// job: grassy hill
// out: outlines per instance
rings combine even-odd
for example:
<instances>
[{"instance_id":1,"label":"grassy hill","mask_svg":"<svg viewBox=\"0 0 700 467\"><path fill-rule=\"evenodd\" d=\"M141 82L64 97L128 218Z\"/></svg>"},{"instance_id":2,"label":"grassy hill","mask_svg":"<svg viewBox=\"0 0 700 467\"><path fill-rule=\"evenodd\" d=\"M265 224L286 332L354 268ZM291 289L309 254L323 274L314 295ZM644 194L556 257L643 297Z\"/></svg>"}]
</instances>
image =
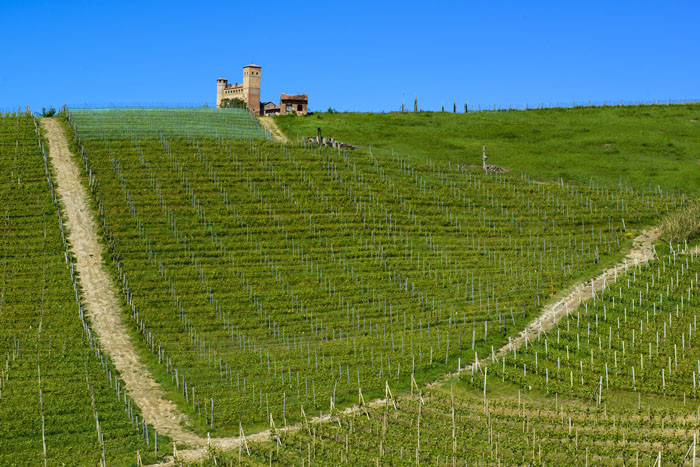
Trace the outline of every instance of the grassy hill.
<instances>
[{"instance_id":1,"label":"grassy hill","mask_svg":"<svg viewBox=\"0 0 700 467\"><path fill-rule=\"evenodd\" d=\"M362 146L372 146L373 151L396 151L456 164L481 164L482 145L486 145L488 162L544 179L564 178L569 181L586 182L593 176L598 182L613 185L622 182L643 190L658 185L664 189L700 193L700 104L569 108L516 111L503 111L454 114L446 112L393 113L320 113L305 117L285 116L276 117L275 121L282 131L290 137L315 135L318 126L324 135Z\"/></svg>"}]
</instances>

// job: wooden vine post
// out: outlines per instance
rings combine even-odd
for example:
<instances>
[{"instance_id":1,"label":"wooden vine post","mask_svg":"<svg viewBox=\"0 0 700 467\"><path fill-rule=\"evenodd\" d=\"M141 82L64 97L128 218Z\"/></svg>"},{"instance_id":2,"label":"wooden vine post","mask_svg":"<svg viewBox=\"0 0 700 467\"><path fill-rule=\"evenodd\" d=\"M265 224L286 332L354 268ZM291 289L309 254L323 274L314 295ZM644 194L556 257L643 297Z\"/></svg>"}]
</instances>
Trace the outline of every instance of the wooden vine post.
<instances>
[{"instance_id":1,"label":"wooden vine post","mask_svg":"<svg viewBox=\"0 0 700 467\"><path fill-rule=\"evenodd\" d=\"M417 432L417 441L416 454L415 452L416 458L416 465L420 465L420 454L419 456L420 448L420 424L422 412L422 404L419 400L418 407Z\"/></svg>"}]
</instances>

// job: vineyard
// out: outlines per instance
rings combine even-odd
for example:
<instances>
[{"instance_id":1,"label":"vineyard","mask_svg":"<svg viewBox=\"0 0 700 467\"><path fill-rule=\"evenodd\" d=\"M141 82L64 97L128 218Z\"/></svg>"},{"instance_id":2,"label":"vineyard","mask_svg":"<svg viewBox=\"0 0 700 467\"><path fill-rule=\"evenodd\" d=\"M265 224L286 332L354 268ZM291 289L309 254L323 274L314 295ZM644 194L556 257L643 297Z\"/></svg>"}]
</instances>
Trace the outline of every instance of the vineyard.
<instances>
[{"instance_id":1,"label":"vineyard","mask_svg":"<svg viewBox=\"0 0 700 467\"><path fill-rule=\"evenodd\" d=\"M656 403L639 408L615 408L588 406L572 399L527 397L516 392L514 396L479 397L478 393L465 391L457 385L452 390L445 388L413 397L400 397L385 406L348 416L340 416L336 422L305 425L294 433L276 432L268 443L249 443L232 452L212 454L211 458L247 465L346 465L561 465L653 465L660 455L664 462L679 465L685 460L689 466L692 459L688 455L699 425L697 403L687 406Z\"/></svg>"},{"instance_id":2,"label":"vineyard","mask_svg":"<svg viewBox=\"0 0 700 467\"><path fill-rule=\"evenodd\" d=\"M222 137L257 140L271 140L269 133L259 125L256 119L249 112L239 109L230 109L225 112L205 108L176 110L140 108L132 109L125 108L121 109L84 109L74 112L74 117L81 127L81 133L86 137L100 138L104 135L119 135L123 137L143 137L147 138L170 137Z\"/></svg>"},{"instance_id":3,"label":"vineyard","mask_svg":"<svg viewBox=\"0 0 700 467\"><path fill-rule=\"evenodd\" d=\"M158 438L153 428L143 421L138 407L133 406L107 356L103 354L84 317L80 299L81 290L73 271L73 259L68 250L58 202L54 190L50 168L36 122L31 116L12 114L0 116L0 204L2 211L0 242L1 279L0 288L0 354L3 360L0 371L0 465L76 464L111 465L134 462L138 451L144 461L156 459L157 443L167 447L169 440L165 437Z\"/></svg>"},{"instance_id":4,"label":"vineyard","mask_svg":"<svg viewBox=\"0 0 700 467\"><path fill-rule=\"evenodd\" d=\"M387 157L325 149L281 145L251 138L240 140L236 131L204 135L186 131L174 136L160 128L174 128L183 111L170 110L157 120L136 111L116 126L110 112L74 110L70 116L85 181L91 189L132 326L141 338L140 348L158 382L168 390L199 432L215 435L238 434L240 424L250 429L267 425L271 417L282 425L301 421L301 407L310 416L354 403L360 391L367 400L383 395L387 384L398 392L469 364L479 354L486 356L532 319L549 296L619 257L633 231L658 220L659 211L675 208L683 199L658 192L642 193L628 189L612 190L595 185L542 184L523 175L489 175L395 155Z\"/></svg>"},{"instance_id":5,"label":"vineyard","mask_svg":"<svg viewBox=\"0 0 700 467\"><path fill-rule=\"evenodd\" d=\"M0 118L1 201L5 211L0 247L3 275L0 297L0 350L7 363L0 370L0 408L3 438L0 465L21 463L117 465L154 462L195 452L214 465L510 465L545 464L618 465L690 462L700 418L700 355L696 352L698 249L692 244L649 243L642 259L625 257L635 237L690 202L684 194L607 185L541 181L522 173L486 173L478 168L368 148L352 152L306 144L281 144L246 111L231 109L65 109L55 124L63 125L104 246L103 261L118 296L114 309L124 326L107 329L85 303L80 283L87 280L79 266L62 197L55 191L51 158L45 153L41 127L30 116L6 115ZM162 416L178 419L177 431L153 418L153 403L133 393L131 372L142 372L169 405ZM127 334L129 359L109 357L117 348L104 341L108 332ZM541 314L557 305L562 316L543 327Z\"/></svg>"},{"instance_id":6,"label":"vineyard","mask_svg":"<svg viewBox=\"0 0 700 467\"><path fill-rule=\"evenodd\" d=\"M509 465L655 465L660 461L674 465L691 465L696 452L694 444L700 424L700 406L696 395L698 353L693 351L692 336L696 331L698 250L672 244L659 250L660 257L645 267L630 265L628 273L615 284L573 311L556 328L490 364L462 374L452 385L387 399L385 405L338 417L336 423L306 423L297 433L274 432L270 443L250 443L238 452L218 454L222 458L258 466L267 462L286 465Z\"/></svg>"},{"instance_id":7,"label":"vineyard","mask_svg":"<svg viewBox=\"0 0 700 467\"><path fill-rule=\"evenodd\" d=\"M693 337L697 330L697 295L699 266L695 264L697 251L687 251L678 245L671 245L661 259L643 267L632 265L623 280L609 287L571 313L553 330L518 350L514 349L489 367L493 375L527 388L535 386L547 392L574 395L601 403L609 392L640 392L651 397L666 396L684 400L688 397L696 398L700 375L700 355L694 351Z\"/></svg>"}]
</instances>

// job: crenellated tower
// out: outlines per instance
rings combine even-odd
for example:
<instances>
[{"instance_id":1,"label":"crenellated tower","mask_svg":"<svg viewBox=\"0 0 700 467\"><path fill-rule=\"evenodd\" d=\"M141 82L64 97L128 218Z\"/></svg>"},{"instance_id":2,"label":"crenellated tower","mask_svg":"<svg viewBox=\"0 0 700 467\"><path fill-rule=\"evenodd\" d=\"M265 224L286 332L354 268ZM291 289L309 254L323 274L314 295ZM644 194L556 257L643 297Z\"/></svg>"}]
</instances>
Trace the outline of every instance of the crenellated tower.
<instances>
[{"instance_id":1,"label":"crenellated tower","mask_svg":"<svg viewBox=\"0 0 700 467\"><path fill-rule=\"evenodd\" d=\"M256 115L260 115L260 101L261 79L261 67L251 63L243 68L243 88L244 100L247 102L249 110Z\"/></svg>"},{"instance_id":2,"label":"crenellated tower","mask_svg":"<svg viewBox=\"0 0 700 467\"><path fill-rule=\"evenodd\" d=\"M217 94L216 105L217 109L219 107L221 102L224 97L224 90L228 85L228 80L224 78L221 78L217 79Z\"/></svg>"},{"instance_id":3,"label":"crenellated tower","mask_svg":"<svg viewBox=\"0 0 700 467\"><path fill-rule=\"evenodd\" d=\"M236 83L233 85L229 84L228 80L224 78L217 79L217 95L216 106L219 108L223 99L240 99L245 102L250 112L256 115L260 115L261 66L251 64L243 67L243 84Z\"/></svg>"}]
</instances>

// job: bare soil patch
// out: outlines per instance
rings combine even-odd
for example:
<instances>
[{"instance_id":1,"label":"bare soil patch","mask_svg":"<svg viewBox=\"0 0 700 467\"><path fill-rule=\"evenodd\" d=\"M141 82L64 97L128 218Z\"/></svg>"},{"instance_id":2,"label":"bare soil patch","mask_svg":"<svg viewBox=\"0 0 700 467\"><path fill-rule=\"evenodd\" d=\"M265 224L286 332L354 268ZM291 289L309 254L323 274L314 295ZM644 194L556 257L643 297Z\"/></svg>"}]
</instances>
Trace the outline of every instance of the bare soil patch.
<instances>
[{"instance_id":1,"label":"bare soil patch","mask_svg":"<svg viewBox=\"0 0 700 467\"><path fill-rule=\"evenodd\" d=\"M271 116L262 116L258 118L259 122L266 128L270 131L272 135L278 142L287 143L288 139L279 129Z\"/></svg>"}]
</instances>

